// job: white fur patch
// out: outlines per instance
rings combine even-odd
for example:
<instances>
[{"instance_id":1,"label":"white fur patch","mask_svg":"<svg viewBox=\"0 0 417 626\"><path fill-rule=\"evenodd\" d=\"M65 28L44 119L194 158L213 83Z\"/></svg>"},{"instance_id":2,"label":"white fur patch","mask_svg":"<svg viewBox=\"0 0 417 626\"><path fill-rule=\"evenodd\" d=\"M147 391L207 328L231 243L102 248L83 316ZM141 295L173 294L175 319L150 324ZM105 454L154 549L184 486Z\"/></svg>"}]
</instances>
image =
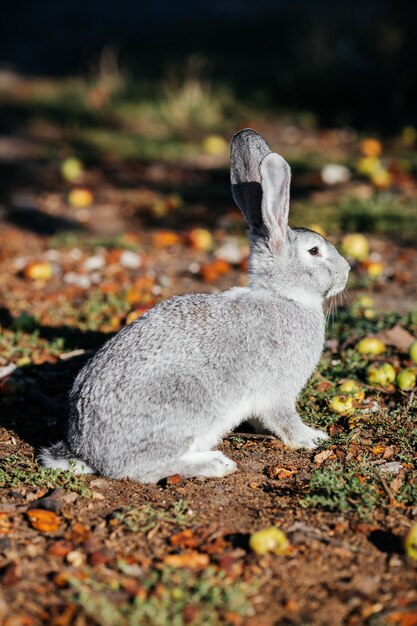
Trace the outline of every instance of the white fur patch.
<instances>
[{"instance_id":1,"label":"white fur patch","mask_svg":"<svg viewBox=\"0 0 417 626\"><path fill-rule=\"evenodd\" d=\"M69 460L64 458L56 458L52 456L48 450L45 450L40 453L40 458L43 465L48 468L61 470L66 471L70 471L76 474L86 474L93 473L93 470L88 465L81 461L77 459L73 459Z\"/></svg>"}]
</instances>

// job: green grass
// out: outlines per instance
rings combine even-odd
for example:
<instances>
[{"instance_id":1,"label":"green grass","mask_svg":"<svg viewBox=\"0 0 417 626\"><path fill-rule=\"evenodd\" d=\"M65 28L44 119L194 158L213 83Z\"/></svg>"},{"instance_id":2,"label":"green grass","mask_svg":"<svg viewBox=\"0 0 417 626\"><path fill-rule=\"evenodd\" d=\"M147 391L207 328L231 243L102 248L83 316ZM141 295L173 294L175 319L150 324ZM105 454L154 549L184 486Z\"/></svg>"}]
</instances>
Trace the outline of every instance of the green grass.
<instances>
[{"instance_id":1,"label":"green grass","mask_svg":"<svg viewBox=\"0 0 417 626\"><path fill-rule=\"evenodd\" d=\"M188 504L183 500L179 500L168 508L156 508L149 504L145 504L138 507L129 506L113 512L112 517L120 522L132 532L147 532L158 525L163 522L173 525L188 526L193 519L189 512Z\"/></svg>"},{"instance_id":2,"label":"green grass","mask_svg":"<svg viewBox=\"0 0 417 626\"><path fill-rule=\"evenodd\" d=\"M58 356L64 351L64 339L58 338L49 341L40 337L38 329L31 332L25 332L25 330L31 330L37 327L37 320L24 312L13 321L11 329L2 329L0 336L0 355L9 361L19 363L20 359L30 360L35 352L41 351L54 356Z\"/></svg>"},{"instance_id":3,"label":"green grass","mask_svg":"<svg viewBox=\"0 0 417 626\"><path fill-rule=\"evenodd\" d=\"M320 508L330 511L343 513L347 512L355 514L362 518L370 518L371 512L376 508L383 508L391 504L386 488L393 476L389 474L378 474L378 466L371 464L369 458L361 461L354 461L343 464L335 461L324 467L320 467L312 473L306 495L301 498L300 503L303 508ZM396 500L407 506L413 506L417 500L417 471L411 471L399 489L394 495Z\"/></svg>"},{"instance_id":4,"label":"green grass","mask_svg":"<svg viewBox=\"0 0 417 626\"><path fill-rule=\"evenodd\" d=\"M84 477L74 475L72 472L45 468L39 465L35 460L16 454L11 454L0 459L0 487L12 488L21 486L47 488L53 488L60 487L70 491L74 491L80 495L85 497L89 496L90 491Z\"/></svg>"},{"instance_id":5,"label":"green grass","mask_svg":"<svg viewBox=\"0 0 417 626\"><path fill-rule=\"evenodd\" d=\"M163 567L153 570L139 581L143 589L143 594L139 597L122 601L112 600L111 593L122 588L115 579L110 586L94 578L94 572L82 580L71 576L69 583L75 594L75 599L98 626L186 626L217 626L235 623L231 615L246 616L253 615L253 610L249 599L256 589L256 585L228 579L224 573L218 571L212 566L199 573Z\"/></svg>"}]
</instances>

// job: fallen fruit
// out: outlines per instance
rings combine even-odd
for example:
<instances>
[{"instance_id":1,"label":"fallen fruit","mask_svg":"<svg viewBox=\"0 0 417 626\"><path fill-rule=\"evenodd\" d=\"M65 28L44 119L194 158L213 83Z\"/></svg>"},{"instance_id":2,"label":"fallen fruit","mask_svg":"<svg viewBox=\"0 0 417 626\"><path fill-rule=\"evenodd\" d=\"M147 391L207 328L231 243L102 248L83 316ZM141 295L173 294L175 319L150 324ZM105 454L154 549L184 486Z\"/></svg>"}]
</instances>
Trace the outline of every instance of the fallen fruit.
<instances>
[{"instance_id":1,"label":"fallen fruit","mask_svg":"<svg viewBox=\"0 0 417 626\"><path fill-rule=\"evenodd\" d=\"M210 251L213 247L213 238L211 233L207 229L201 228L194 228L188 232L188 236L187 237L190 244L194 249L201 251Z\"/></svg>"},{"instance_id":2,"label":"fallen fruit","mask_svg":"<svg viewBox=\"0 0 417 626\"><path fill-rule=\"evenodd\" d=\"M367 138L361 141L360 146L361 151L365 156L370 157L375 157L379 156L382 152L382 145L380 141L376 139L371 137L372 138Z\"/></svg>"},{"instance_id":3,"label":"fallen fruit","mask_svg":"<svg viewBox=\"0 0 417 626\"><path fill-rule=\"evenodd\" d=\"M67 200L70 205L75 208L85 208L91 205L94 201L94 197L91 191L87 189L83 188L77 188L79 189L74 189L69 192Z\"/></svg>"},{"instance_id":4,"label":"fallen fruit","mask_svg":"<svg viewBox=\"0 0 417 626\"><path fill-rule=\"evenodd\" d=\"M417 341L414 341L410 347L409 350L409 355L412 361L416 363L417 363Z\"/></svg>"},{"instance_id":5,"label":"fallen fruit","mask_svg":"<svg viewBox=\"0 0 417 626\"><path fill-rule=\"evenodd\" d=\"M378 168L370 177L372 183L377 187L381 189L385 189L385 188L389 187L392 182L392 177L391 173L382 167Z\"/></svg>"},{"instance_id":6,"label":"fallen fruit","mask_svg":"<svg viewBox=\"0 0 417 626\"><path fill-rule=\"evenodd\" d=\"M83 167L82 162L78 159L74 157L68 157L61 163L60 170L63 179L71 183L75 183L81 181L83 174Z\"/></svg>"},{"instance_id":7,"label":"fallen fruit","mask_svg":"<svg viewBox=\"0 0 417 626\"><path fill-rule=\"evenodd\" d=\"M345 236L342 241L342 250L347 256L359 261L363 261L368 257L369 253L369 244L367 238L363 235L359 233L353 233Z\"/></svg>"},{"instance_id":8,"label":"fallen fruit","mask_svg":"<svg viewBox=\"0 0 417 626\"><path fill-rule=\"evenodd\" d=\"M417 368L407 368L400 371L397 376L396 380L396 384L399 389L403 391L408 391L412 389L416 386L417 378L416 372Z\"/></svg>"},{"instance_id":9,"label":"fallen fruit","mask_svg":"<svg viewBox=\"0 0 417 626\"><path fill-rule=\"evenodd\" d=\"M39 262L33 262L27 265L24 271L24 276L33 280L37 280L46 281L52 278L53 274L53 267L49 262L45 261Z\"/></svg>"},{"instance_id":10,"label":"fallen fruit","mask_svg":"<svg viewBox=\"0 0 417 626\"><path fill-rule=\"evenodd\" d=\"M350 395L336 395L328 400L328 406L333 412L344 415L354 412L354 408L353 404L354 398Z\"/></svg>"},{"instance_id":11,"label":"fallen fruit","mask_svg":"<svg viewBox=\"0 0 417 626\"><path fill-rule=\"evenodd\" d=\"M209 135L203 140L202 145L203 151L211 156L220 156L227 153L229 145L224 138L218 135Z\"/></svg>"},{"instance_id":12,"label":"fallen fruit","mask_svg":"<svg viewBox=\"0 0 417 626\"><path fill-rule=\"evenodd\" d=\"M365 309L369 308L373 308L375 304L374 299L369 296L365 294L360 294L355 299L353 304L361 308Z\"/></svg>"},{"instance_id":13,"label":"fallen fruit","mask_svg":"<svg viewBox=\"0 0 417 626\"><path fill-rule=\"evenodd\" d=\"M359 159L356 164L356 168L359 174L369 177L371 176L382 167L380 159L374 156L366 156Z\"/></svg>"},{"instance_id":14,"label":"fallen fruit","mask_svg":"<svg viewBox=\"0 0 417 626\"><path fill-rule=\"evenodd\" d=\"M274 526L254 532L250 537L249 544L252 551L259 555L264 555L270 553L278 555L285 555L289 547L289 543L285 534L281 530Z\"/></svg>"},{"instance_id":15,"label":"fallen fruit","mask_svg":"<svg viewBox=\"0 0 417 626\"><path fill-rule=\"evenodd\" d=\"M365 398L365 393L361 385L355 380L351 379L347 379L339 385L339 390L344 394L349 394L355 399L361 401Z\"/></svg>"},{"instance_id":16,"label":"fallen fruit","mask_svg":"<svg viewBox=\"0 0 417 626\"><path fill-rule=\"evenodd\" d=\"M417 561L417 523L415 525L411 527L406 536L404 542L404 548L407 556Z\"/></svg>"},{"instance_id":17,"label":"fallen fruit","mask_svg":"<svg viewBox=\"0 0 417 626\"><path fill-rule=\"evenodd\" d=\"M381 277L383 273L385 268L383 262L372 261L366 264L366 271L369 276L373 279L377 279Z\"/></svg>"},{"instance_id":18,"label":"fallen fruit","mask_svg":"<svg viewBox=\"0 0 417 626\"><path fill-rule=\"evenodd\" d=\"M373 364L368 368L367 373L367 379L370 384L374 384L379 385L383 387L387 386L395 381L396 375L394 368L388 363L384 363L380 364Z\"/></svg>"},{"instance_id":19,"label":"fallen fruit","mask_svg":"<svg viewBox=\"0 0 417 626\"><path fill-rule=\"evenodd\" d=\"M373 355L378 355L384 352L386 348L384 343L376 337L365 337L357 343L355 348L360 354Z\"/></svg>"}]
</instances>

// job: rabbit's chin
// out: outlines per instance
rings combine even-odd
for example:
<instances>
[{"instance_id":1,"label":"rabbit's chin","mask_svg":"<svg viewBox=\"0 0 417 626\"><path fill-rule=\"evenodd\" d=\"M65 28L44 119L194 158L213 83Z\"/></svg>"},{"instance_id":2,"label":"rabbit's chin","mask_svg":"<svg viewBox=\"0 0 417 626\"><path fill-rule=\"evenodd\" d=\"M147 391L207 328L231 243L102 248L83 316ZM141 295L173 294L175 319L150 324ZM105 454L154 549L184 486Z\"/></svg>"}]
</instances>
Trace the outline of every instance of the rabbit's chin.
<instances>
[{"instance_id":1,"label":"rabbit's chin","mask_svg":"<svg viewBox=\"0 0 417 626\"><path fill-rule=\"evenodd\" d=\"M343 293L346 287L346 282L342 285L337 286L332 289L325 295L325 299L328 299L337 295Z\"/></svg>"}]
</instances>

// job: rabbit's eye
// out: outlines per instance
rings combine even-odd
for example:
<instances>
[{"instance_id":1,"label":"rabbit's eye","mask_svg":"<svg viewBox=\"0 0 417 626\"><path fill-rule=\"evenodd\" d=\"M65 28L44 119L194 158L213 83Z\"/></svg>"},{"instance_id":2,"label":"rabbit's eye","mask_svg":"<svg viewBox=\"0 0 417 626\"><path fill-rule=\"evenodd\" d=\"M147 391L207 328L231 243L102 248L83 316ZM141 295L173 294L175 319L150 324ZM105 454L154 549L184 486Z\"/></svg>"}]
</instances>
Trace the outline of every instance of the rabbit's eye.
<instances>
[{"instance_id":1,"label":"rabbit's eye","mask_svg":"<svg viewBox=\"0 0 417 626\"><path fill-rule=\"evenodd\" d=\"M319 248L316 246L309 250L309 253L313 256L318 256L320 253Z\"/></svg>"}]
</instances>

